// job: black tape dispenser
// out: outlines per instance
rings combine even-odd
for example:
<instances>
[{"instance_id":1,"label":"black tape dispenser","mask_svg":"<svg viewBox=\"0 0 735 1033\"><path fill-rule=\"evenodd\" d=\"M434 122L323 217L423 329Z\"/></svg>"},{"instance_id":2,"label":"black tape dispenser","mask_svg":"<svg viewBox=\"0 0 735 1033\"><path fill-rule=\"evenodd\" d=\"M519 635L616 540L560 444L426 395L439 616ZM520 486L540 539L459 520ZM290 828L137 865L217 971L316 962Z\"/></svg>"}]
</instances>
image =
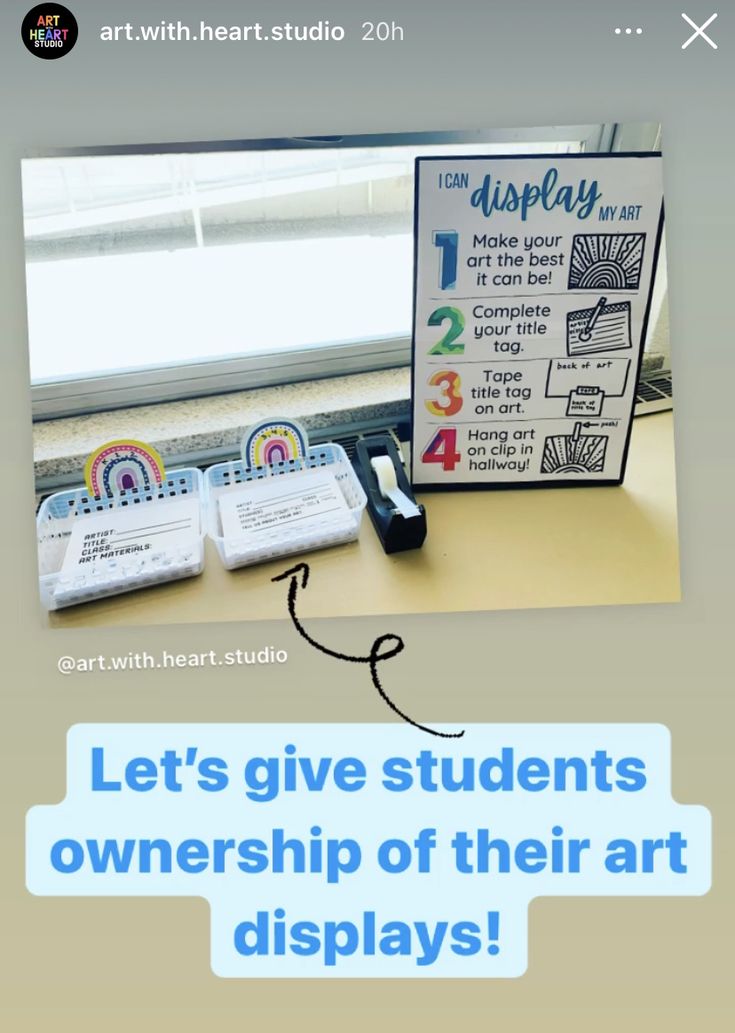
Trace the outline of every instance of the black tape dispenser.
<instances>
[{"instance_id":1,"label":"black tape dispenser","mask_svg":"<svg viewBox=\"0 0 735 1033\"><path fill-rule=\"evenodd\" d=\"M368 436L357 441L354 466L357 475L367 495L367 508L377 534L386 553L393 553L422 547L427 533L426 513L423 506L416 503L395 441L388 434Z\"/></svg>"}]
</instances>

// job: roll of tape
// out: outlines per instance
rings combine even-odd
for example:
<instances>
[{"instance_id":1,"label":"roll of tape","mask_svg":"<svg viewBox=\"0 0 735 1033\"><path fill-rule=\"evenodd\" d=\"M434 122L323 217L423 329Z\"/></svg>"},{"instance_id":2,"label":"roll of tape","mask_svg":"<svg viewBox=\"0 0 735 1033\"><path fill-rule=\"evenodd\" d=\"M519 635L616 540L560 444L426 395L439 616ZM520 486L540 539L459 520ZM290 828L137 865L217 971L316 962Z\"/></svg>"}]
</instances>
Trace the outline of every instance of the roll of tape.
<instances>
[{"instance_id":1,"label":"roll of tape","mask_svg":"<svg viewBox=\"0 0 735 1033\"><path fill-rule=\"evenodd\" d=\"M404 518L414 517L420 514L418 506L402 492L398 486L396 469L390 456L386 455L371 458L371 465L376 475L378 486L382 496L390 501Z\"/></svg>"}]
</instances>

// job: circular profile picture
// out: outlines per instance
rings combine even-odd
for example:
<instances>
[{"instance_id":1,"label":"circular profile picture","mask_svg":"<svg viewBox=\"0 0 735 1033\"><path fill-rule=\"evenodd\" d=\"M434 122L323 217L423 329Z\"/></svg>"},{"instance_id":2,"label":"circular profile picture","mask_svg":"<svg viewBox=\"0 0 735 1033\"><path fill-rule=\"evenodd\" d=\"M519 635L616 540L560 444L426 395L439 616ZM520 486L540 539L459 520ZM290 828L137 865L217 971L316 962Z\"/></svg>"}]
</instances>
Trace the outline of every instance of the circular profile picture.
<instances>
[{"instance_id":1,"label":"circular profile picture","mask_svg":"<svg viewBox=\"0 0 735 1033\"><path fill-rule=\"evenodd\" d=\"M23 19L21 30L21 38L27 50L36 57L46 60L53 60L66 56L73 48L78 38L78 26L74 15L64 6L54 3L44 3L32 8Z\"/></svg>"}]
</instances>

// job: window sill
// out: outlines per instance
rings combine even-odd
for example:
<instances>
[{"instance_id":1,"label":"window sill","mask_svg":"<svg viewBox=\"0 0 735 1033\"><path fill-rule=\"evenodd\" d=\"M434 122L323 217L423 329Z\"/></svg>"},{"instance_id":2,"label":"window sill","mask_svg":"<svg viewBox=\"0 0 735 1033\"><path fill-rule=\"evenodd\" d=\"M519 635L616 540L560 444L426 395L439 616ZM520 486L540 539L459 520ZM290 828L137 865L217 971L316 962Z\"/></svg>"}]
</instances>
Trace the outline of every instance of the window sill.
<instances>
[{"instance_id":1,"label":"window sill","mask_svg":"<svg viewBox=\"0 0 735 1033\"><path fill-rule=\"evenodd\" d=\"M359 425L367 427L407 418L410 395L410 367L401 367L373 372L237 392L46 421L34 425L34 464L37 490L44 492L82 482L85 459L92 451L107 441L119 438L135 438L156 447L168 467L217 461L239 454L241 439L248 425L269 417L288 416L297 420L317 439L324 439L327 431L345 433Z\"/></svg>"},{"instance_id":2,"label":"window sill","mask_svg":"<svg viewBox=\"0 0 735 1033\"><path fill-rule=\"evenodd\" d=\"M238 392L44 421L33 425L35 485L40 494L82 482L85 458L104 442L118 438L136 438L154 446L169 467L220 461L239 454L241 439L248 425L268 417L288 416L301 422L316 440L327 440L329 436L378 426L410 418L410 366ZM664 363L663 355L644 355L643 369L655 369Z\"/></svg>"}]
</instances>

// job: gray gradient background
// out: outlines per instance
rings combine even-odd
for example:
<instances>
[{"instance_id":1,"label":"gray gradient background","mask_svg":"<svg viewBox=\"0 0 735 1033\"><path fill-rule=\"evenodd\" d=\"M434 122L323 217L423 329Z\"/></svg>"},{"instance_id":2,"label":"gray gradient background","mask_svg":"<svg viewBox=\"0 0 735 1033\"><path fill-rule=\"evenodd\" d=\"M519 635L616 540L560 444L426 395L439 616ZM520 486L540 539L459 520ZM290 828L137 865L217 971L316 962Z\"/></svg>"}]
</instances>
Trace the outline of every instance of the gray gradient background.
<instances>
[{"instance_id":1,"label":"gray gradient background","mask_svg":"<svg viewBox=\"0 0 735 1033\"><path fill-rule=\"evenodd\" d=\"M483 1028L565 1030L730 1029L733 878L732 772L733 352L733 19L725 9L711 31L721 46L716 53L698 41L683 54L682 3L580 3L376 2L311 3L71 2L82 31L75 52L58 62L40 62L23 50L17 33L27 5L4 0L0 17L0 268L3 572L2 614L5 712L2 724L1 908L4 943L0 1000L12 1030L193 1030L202 1028L399 1029ZM208 907L201 901L41 899L26 895L23 879L22 822L27 806L63 796L65 731L75 721L382 720L389 716L363 676L300 645L287 623L40 633L33 528L28 516L33 490L27 371L19 160L26 150L73 146L282 135L579 123L657 119L663 121L671 320L677 403L676 433L683 596L681 605L522 612L319 622L315 632L357 652L386 629L402 634L408 647L388 673L400 704L426 721L658 721L672 728L675 798L709 805L716 819L714 889L702 899L538 901L531 907L530 972L517 981L255 983L218 981L208 966ZM255 21L332 19L352 29L352 42L336 45L102 45L93 38L99 23L177 18L226 24ZM226 649L269 642L291 651L288 669L218 671L210 678L195 670L62 678L54 670L57 655L152 650ZM402 45L371 46L357 42L359 23L365 18L400 19L408 37ZM615 38L614 25L643 25L642 38ZM703 22L713 5L684 0L684 9Z\"/></svg>"}]
</instances>

